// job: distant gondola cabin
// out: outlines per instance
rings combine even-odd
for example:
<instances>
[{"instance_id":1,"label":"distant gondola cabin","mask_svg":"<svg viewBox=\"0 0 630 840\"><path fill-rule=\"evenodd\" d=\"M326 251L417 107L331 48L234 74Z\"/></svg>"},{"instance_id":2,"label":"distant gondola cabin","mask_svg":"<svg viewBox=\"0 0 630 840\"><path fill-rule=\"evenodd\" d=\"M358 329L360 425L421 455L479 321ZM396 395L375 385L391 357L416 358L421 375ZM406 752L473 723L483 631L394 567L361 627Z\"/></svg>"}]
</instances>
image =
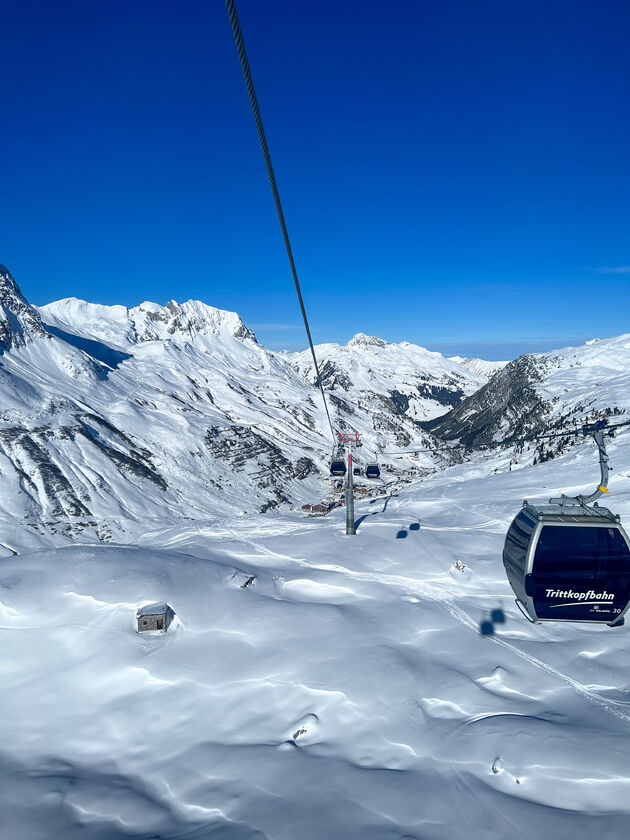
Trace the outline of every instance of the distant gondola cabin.
<instances>
[{"instance_id":1,"label":"distant gondola cabin","mask_svg":"<svg viewBox=\"0 0 630 840\"><path fill-rule=\"evenodd\" d=\"M172 621L175 616L174 610L164 601L159 603L153 603L140 607L137 612L138 632L151 631L161 631L166 632Z\"/></svg>"}]
</instances>

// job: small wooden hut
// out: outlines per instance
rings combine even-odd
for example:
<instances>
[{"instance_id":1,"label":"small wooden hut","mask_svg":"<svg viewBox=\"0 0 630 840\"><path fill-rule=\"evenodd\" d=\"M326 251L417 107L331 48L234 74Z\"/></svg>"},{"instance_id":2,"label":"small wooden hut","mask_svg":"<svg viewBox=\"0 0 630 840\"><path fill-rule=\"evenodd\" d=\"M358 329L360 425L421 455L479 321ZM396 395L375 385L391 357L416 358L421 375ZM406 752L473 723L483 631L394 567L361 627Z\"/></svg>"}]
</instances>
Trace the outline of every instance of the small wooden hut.
<instances>
[{"instance_id":1,"label":"small wooden hut","mask_svg":"<svg viewBox=\"0 0 630 840\"><path fill-rule=\"evenodd\" d=\"M146 604L139 608L136 615L138 624L138 632L151 631L156 630L166 632L175 615L174 610L165 602Z\"/></svg>"}]
</instances>

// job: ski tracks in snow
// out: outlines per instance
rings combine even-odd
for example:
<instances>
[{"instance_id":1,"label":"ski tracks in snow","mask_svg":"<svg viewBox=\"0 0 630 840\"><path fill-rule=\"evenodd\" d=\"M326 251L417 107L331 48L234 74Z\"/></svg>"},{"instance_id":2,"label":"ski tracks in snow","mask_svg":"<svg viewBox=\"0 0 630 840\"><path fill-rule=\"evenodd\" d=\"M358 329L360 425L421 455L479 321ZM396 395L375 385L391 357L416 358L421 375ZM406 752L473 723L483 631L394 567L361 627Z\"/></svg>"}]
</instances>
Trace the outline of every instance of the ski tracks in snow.
<instances>
[{"instance_id":1,"label":"ski tracks in snow","mask_svg":"<svg viewBox=\"0 0 630 840\"><path fill-rule=\"evenodd\" d=\"M454 619L474 633L479 634L479 624L465 610L456 605L453 590L447 587L431 588L413 579L376 573L361 573L344 570L348 576L355 579L371 580L385 585L402 587L426 599L438 604L448 611ZM484 638L503 647L535 667L562 681L569 686L577 693L626 723L630 723L630 714L623 710L628 708L627 704L617 701L608 700L553 666L536 657L497 635L491 635ZM344 573L343 567L313 567L317 568L327 568Z\"/></svg>"},{"instance_id":2,"label":"ski tracks in snow","mask_svg":"<svg viewBox=\"0 0 630 840\"><path fill-rule=\"evenodd\" d=\"M342 575L348 579L380 585L392 588L399 588L432 602L447 610L455 620L472 632L479 634L478 622L455 603L456 593L452 587L433 585L428 585L413 578L377 572L356 571L336 564L311 564L306 560L275 552L235 531L230 531L234 539L248 545L264 555L279 560L292 562L303 568ZM558 669L503 638L496 635L490 635L483 638L502 647L531 665L563 682L580 695L625 723L630 723L630 715L627 710L628 704L618 701L608 700Z\"/></svg>"}]
</instances>

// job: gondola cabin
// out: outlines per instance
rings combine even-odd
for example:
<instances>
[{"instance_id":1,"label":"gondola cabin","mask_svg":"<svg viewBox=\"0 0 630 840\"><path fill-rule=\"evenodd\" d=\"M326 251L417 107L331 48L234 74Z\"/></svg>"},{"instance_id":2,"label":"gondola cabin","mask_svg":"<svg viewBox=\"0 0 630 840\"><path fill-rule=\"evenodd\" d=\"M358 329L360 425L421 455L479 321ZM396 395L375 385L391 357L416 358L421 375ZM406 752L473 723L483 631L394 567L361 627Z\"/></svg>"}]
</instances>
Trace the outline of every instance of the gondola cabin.
<instances>
[{"instance_id":1,"label":"gondola cabin","mask_svg":"<svg viewBox=\"0 0 630 840\"><path fill-rule=\"evenodd\" d=\"M380 477L380 467L376 464L368 464L365 471L366 478L377 479Z\"/></svg>"},{"instance_id":2,"label":"gondola cabin","mask_svg":"<svg viewBox=\"0 0 630 840\"><path fill-rule=\"evenodd\" d=\"M333 476L344 476L346 473L346 465L344 461L340 459L337 459L332 461L330 468L330 474Z\"/></svg>"},{"instance_id":3,"label":"gondola cabin","mask_svg":"<svg viewBox=\"0 0 630 840\"><path fill-rule=\"evenodd\" d=\"M503 561L506 572L520 608L533 621L569 621L606 623L612 626L623 624L630 598L630 542L617 516L603 507L574 504L534 506L526 502L509 527L504 546Z\"/></svg>"},{"instance_id":4,"label":"gondola cabin","mask_svg":"<svg viewBox=\"0 0 630 840\"><path fill-rule=\"evenodd\" d=\"M353 475L358 476L362 475L361 474L361 468L355 466L353 469Z\"/></svg>"}]
</instances>

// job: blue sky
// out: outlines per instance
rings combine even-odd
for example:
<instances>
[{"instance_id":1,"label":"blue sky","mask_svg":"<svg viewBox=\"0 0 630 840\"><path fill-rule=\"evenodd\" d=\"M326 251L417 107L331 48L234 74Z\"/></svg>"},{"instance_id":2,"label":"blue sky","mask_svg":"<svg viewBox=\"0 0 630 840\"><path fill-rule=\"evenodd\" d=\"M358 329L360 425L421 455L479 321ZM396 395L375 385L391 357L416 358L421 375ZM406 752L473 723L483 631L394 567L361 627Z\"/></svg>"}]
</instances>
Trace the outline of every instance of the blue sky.
<instances>
[{"instance_id":1,"label":"blue sky","mask_svg":"<svg viewBox=\"0 0 630 840\"><path fill-rule=\"evenodd\" d=\"M409 340L443 352L501 358L630 331L630 115L628 110L630 7L626 2L443 2L350 0L238 0L239 13L315 341L345 342L359 330L392 341ZM3 5L0 257L36 305L69 296L132 306L142 301L196 298L239 313L269 347L303 348L303 327L224 4L218 0L59 1L25 0Z\"/></svg>"}]
</instances>

